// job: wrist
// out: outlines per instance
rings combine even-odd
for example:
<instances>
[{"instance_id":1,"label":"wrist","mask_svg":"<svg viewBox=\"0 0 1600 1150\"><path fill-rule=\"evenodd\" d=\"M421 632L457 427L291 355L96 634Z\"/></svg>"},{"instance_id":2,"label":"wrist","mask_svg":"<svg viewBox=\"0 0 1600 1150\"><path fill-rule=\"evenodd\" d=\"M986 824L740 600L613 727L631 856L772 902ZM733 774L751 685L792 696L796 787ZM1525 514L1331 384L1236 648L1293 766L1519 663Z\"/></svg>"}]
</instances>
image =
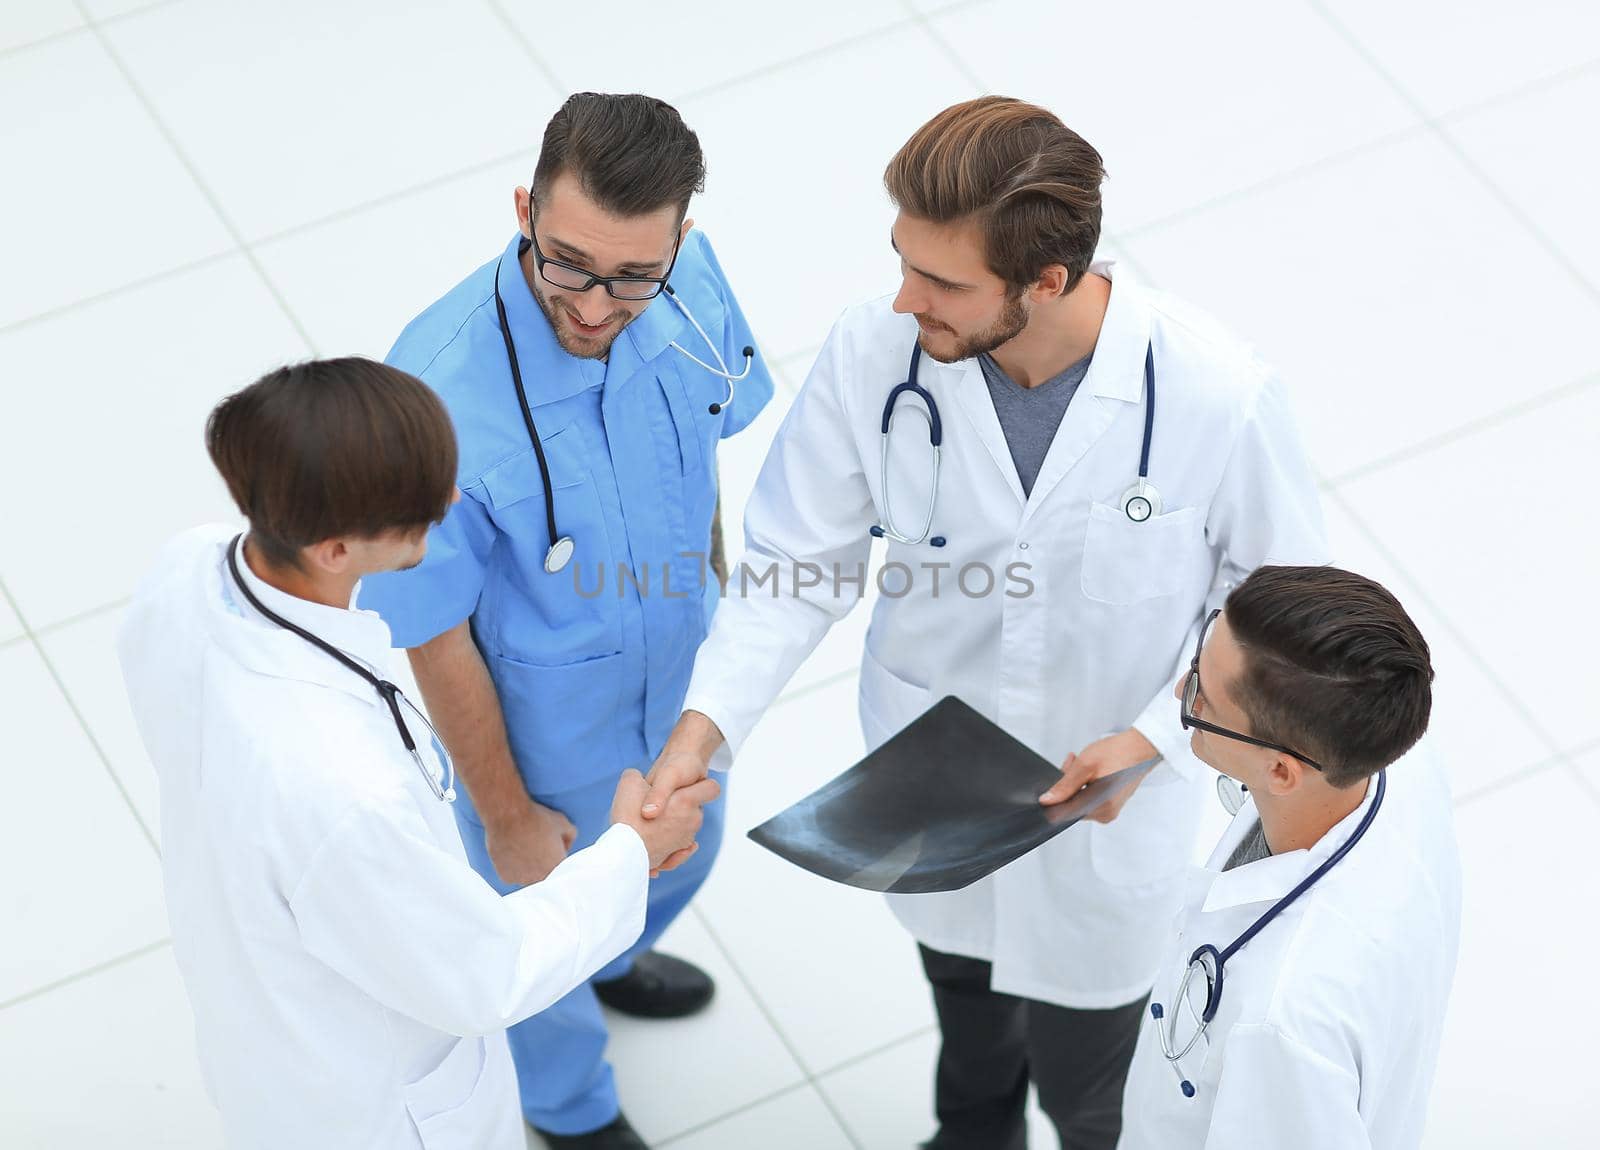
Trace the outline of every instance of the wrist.
<instances>
[{"instance_id":1,"label":"wrist","mask_svg":"<svg viewBox=\"0 0 1600 1150\"><path fill-rule=\"evenodd\" d=\"M513 795L505 795L496 802L479 808L479 816L486 829L493 832L517 831L524 828L536 818L539 807L525 792Z\"/></svg>"},{"instance_id":2,"label":"wrist","mask_svg":"<svg viewBox=\"0 0 1600 1150\"><path fill-rule=\"evenodd\" d=\"M692 756L703 765L708 764L712 756L725 740L720 730L712 719L701 712L691 710L683 712L662 751L663 757L670 754L682 754Z\"/></svg>"},{"instance_id":3,"label":"wrist","mask_svg":"<svg viewBox=\"0 0 1600 1150\"><path fill-rule=\"evenodd\" d=\"M1137 762L1142 762L1160 755L1160 751L1147 736L1142 733L1137 727L1130 727L1122 734L1130 753L1134 755Z\"/></svg>"}]
</instances>

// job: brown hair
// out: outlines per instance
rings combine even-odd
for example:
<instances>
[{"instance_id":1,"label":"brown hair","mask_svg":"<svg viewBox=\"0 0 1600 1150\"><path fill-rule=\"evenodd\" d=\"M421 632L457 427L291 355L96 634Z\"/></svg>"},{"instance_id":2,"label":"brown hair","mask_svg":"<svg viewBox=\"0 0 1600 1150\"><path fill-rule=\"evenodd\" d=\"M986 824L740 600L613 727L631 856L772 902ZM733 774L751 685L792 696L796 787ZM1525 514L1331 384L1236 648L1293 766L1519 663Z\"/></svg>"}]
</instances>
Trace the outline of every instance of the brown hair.
<instances>
[{"instance_id":1,"label":"brown hair","mask_svg":"<svg viewBox=\"0 0 1600 1150\"><path fill-rule=\"evenodd\" d=\"M705 165L699 141L673 106L655 98L637 94L605 94L586 92L570 96L547 124L532 184L535 199L545 193L551 181L563 172L571 170L588 196L614 216L631 217L648 214L668 204L678 205L681 220L693 193L704 189Z\"/></svg>"},{"instance_id":2,"label":"brown hair","mask_svg":"<svg viewBox=\"0 0 1600 1150\"><path fill-rule=\"evenodd\" d=\"M375 537L393 529L413 530L442 520L452 503L458 451L449 416L439 398L420 380L397 369L362 357L309 361L277 369L218 404L206 421L206 447L236 504L249 521L252 540L271 563L298 568L301 548L338 536Z\"/></svg>"},{"instance_id":3,"label":"brown hair","mask_svg":"<svg viewBox=\"0 0 1600 1150\"><path fill-rule=\"evenodd\" d=\"M1428 644L1396 598L1373 580L1335 567L1260 567L1231 592L1224 607L1229 629L1244 651L1244 671L1230 689L1251 722L1253 735L1302 750L1324 767L1327 781L1338 788L1354 785L1400 757L1418 741L1429 723L1433 674Z\"/></svg>"},{"instance_id":4,"label":"brown hair","mask_svg":"<svg viewBox=\"0 0 1600 1150\"><path fill-rule=\"evenodd\" d=\"M1088 272L1099 240L1102 212L1100 185L1106 176L1100 154L1049 111L1013 98L988 96L949 107L920 128L893 157L883 177L890 198L903 212L939 223L973 220L981 230L988 268L1006 283L1012 296L1036 281L1045 267L1059 263L1068 269L1067 292Z\"/></svg>"}]
</instances>

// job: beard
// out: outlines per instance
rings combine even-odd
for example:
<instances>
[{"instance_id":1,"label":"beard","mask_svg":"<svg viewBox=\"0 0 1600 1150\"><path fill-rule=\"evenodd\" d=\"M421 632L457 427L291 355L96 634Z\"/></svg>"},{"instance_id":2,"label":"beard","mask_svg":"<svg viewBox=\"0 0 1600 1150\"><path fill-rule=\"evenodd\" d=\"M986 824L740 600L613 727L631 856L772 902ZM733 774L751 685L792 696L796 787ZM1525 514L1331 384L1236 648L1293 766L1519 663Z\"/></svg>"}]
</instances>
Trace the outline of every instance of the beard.
<instances>
[{"instance_id":1,"label":"beard","mask_svg":"<svg viewBox=\"0 0 1600 1150\"><path fill-rule=\"evenodd\" d=\"M963 338L957 337L953 350L939 351L928 346L926 336L920 332L918 337L925 353L938 362L954 363L994 351L1018 335L1026 326L1030 317L1030 311L1020 294L1006 300L996 321L986 329Z\"/></svg>"},{"instance_id":2,"label":"beard","mask_svg":"<svg viewBox=\"0 0 1600 1150\"><path fill-rule=\"evenodd\" d=\"M578 358L605 359L613 342L635 315L622 308L614 312L606 320L614 326L594 337L581 333L572 326L569 309L558 301L548 299L536 279L533 284L533 295L551 328L560 347L568 354Z\"/></svg>"}]
</instances>

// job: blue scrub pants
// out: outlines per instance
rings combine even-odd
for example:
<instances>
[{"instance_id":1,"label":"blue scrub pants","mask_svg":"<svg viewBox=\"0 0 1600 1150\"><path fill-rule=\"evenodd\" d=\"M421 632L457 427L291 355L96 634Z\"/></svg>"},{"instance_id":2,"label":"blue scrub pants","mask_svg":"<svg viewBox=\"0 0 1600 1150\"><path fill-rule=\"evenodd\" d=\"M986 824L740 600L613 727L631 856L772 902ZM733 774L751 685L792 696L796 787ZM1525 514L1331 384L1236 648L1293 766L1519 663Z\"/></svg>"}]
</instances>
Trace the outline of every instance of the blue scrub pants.
<instances>
[{"instance_id":1,"label":"blue scrub pants","mask_svg":"<svg viewBox=\"0 0 1600 1150\"><path fill-rule=\"evenodd\" d=\"M544 1011L507 1030L525 1118L537 1128L560 1134L585 1133L610 1123L620 1111L612 1070L604 1055L608 1035L602 1012L591 983L621 977L631 969L634 956L651 947L688 903L708 875L722 842L726 794L704 807L698 850L686 863L650 881L644 931L633 947L582 985ZM573 850L590 846L609 827L616 780L606 780L593 785L533 798L541 804L561 812L578 828ZM516 888L500 882L486 851L484 829L463 805L456 806L457 822L470 864L502 895ZM717 778L726 787L726 774Z\"/></svg>"}]
</instances>

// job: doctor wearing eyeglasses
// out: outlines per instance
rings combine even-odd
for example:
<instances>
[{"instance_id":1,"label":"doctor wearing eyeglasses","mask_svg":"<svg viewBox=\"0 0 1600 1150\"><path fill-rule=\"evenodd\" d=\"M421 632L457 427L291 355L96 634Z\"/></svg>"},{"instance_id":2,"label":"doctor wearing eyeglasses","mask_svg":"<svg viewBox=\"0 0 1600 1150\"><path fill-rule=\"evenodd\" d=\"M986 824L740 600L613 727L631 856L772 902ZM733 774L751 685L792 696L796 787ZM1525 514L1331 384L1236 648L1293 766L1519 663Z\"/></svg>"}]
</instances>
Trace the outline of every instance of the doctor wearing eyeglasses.
<instances>
[{"instance_id":1,"label":"doctor wearing eyeglasses","mask_svg":"<svg viewBox=\"0 0 1600 1150\"><path fill-rule=\"evenodd\" d=\"M717 603L718 583L706 575L718 491L716 463L719 442L751 424L771 396L772 383L734 293L707 238L685 214L706 173L699 141L672 106L643 95L577 94L548 123L531 185L515 190L516 230L504 250L407 325L388 358L435 389L449 408L461 444L460 501L432 534L428 558L415 570L374 577L363 587L362 606L379 611L409 655L428 708L459 762L464 791L456 809L469 859L502 892L542 879L568 852L604 832L617 776L652 762L681 710L695 656ZM720 843L724 803L711 804L699 842L652 885L645 931L637 946L551 1010L511 1031L526 1117L549 1145L567 1150L638 1150L645 1145L620 1110L601 1006L656 1020L703 1010L715 993L708 973L653 946L708 876Z\"/></svg>"},{"instance_id":2,"label":"doctor wearing eyeglasses","mask_svg":"<svg viewBox=\"0 0 1600 1150\"><path fill-rule=\"evenodd\" d=\"M1420 1144L1455 964L1460 928L1460 876L1448 786L1425 748L1415 748L1429 721L1432 673L1428 645L1392 594L1366 578L1330 567L1263 567L1246 578L1210 618L1178 693L1195 755L1222 773L1219 787L1237 813L1205 866L1194 868L1139 1039L1124 1098L1122 1150L1403 1150Z\"/></svg>"}]
</instances>

